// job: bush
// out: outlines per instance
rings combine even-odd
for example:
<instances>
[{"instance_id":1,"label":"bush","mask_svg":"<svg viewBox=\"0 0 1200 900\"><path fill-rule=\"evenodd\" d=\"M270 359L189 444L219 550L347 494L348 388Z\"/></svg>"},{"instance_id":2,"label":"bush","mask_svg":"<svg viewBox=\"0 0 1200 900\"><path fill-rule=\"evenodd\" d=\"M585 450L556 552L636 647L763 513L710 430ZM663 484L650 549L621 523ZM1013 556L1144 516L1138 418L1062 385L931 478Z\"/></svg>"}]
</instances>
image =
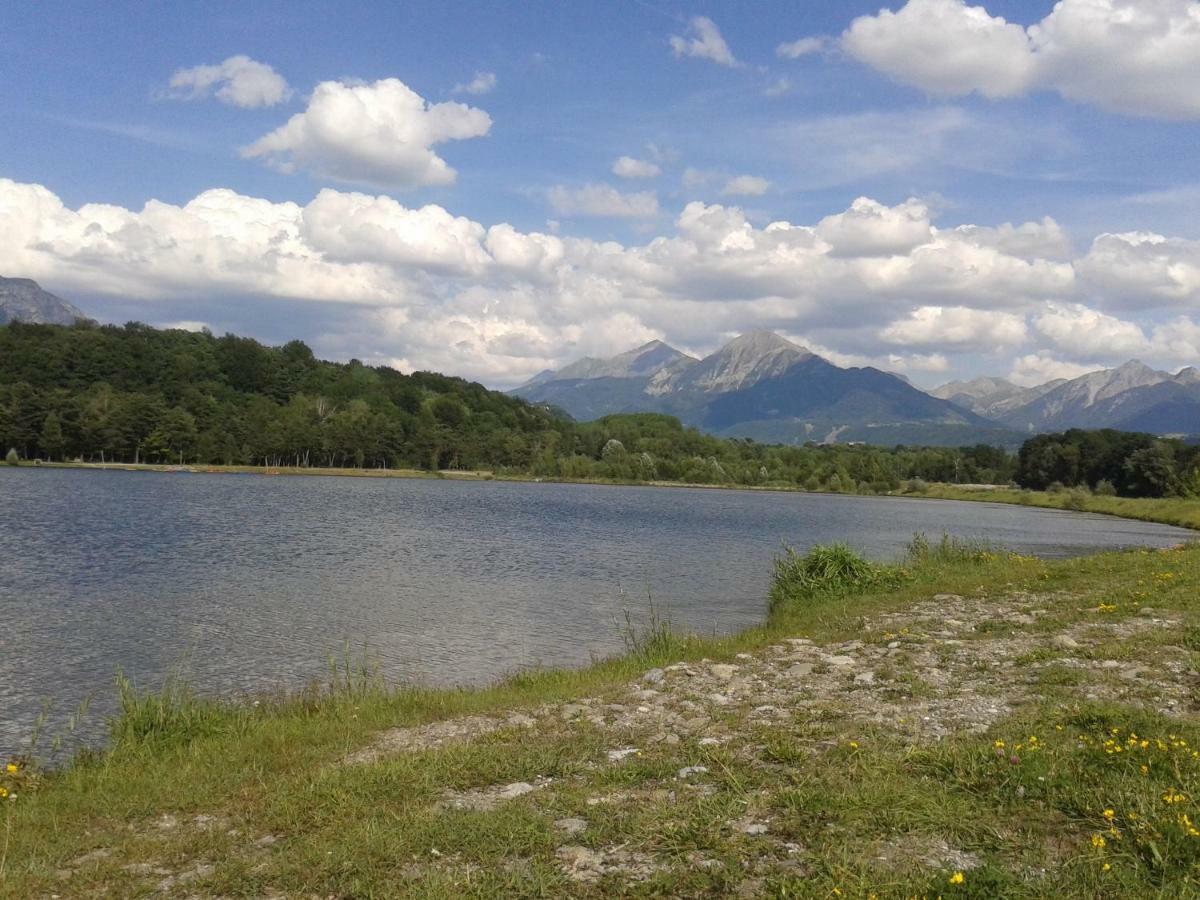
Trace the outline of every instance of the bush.
<instances>
[{"instance_id":1,"label":"bush","mask_svg":"<svg viewBox=\"0 0 1200 900\"><path fill-rule=\"evenodd\" d=\"M1055 494L1061 493L1065 491L1066 487L1062 481L1054 481L1045 488L1048 493Z\"/></svg>"},{"instance_id":2,"label":"bush","mask_svg":"<svg viewBox=\"0 0 1200 900\"><path fill-rule=\"evenodd\" d=\"M18 466L20 463L20 458L15 448L10 448L6 455L5 460L8 465L13 466Z\"/></svg>"},{"instance_id":3,"label":"bush","mask_svg":"<svg viewBox=\"0 0 1200 900\"><path fill-rule=\"evenodd\" d=\"M914 478L903 482L902 487L903 492L908 493L924 493L929 489L929 485L925 480L918 478Z\"/></svg>"},{"instance_id":4,"label":"bush","mask_svg":"<svg viewBox=\"0 0 1200 900\"><path fill-rule=\"evenodd\" d=\"M1093 491L1094 495L1107 497L1116 496L1117 492L1115 487L1111 481L1102 478L1096 485Z\"/></svg>"},{"instance_id":5,"label":"bush","mask_svg":"<svg viewBox=\"0 0 1200 900\"><path fill-rule=\"evenodd\" d=\"M1090 497L1090 493L1086 490L1081 488L1074 488L1066 492L1063 502L1063 508L1078 511L1084 511L1087 506L1087 501Z\"/></svg>"},{"instance_id":6,"label":"bush","mask_svg":"<svg viewBox=\"0 0 1200 900\"><path fill-rule=\"evenodd\" d=\"M785 605L822 596L831 596L863 590L880 582L882 570L843 544L817 545L801 556L792 548L785 548L784 554L774 560L774 572L768 596L770 612L774 613Z\"/></svg>"}]
</instances>

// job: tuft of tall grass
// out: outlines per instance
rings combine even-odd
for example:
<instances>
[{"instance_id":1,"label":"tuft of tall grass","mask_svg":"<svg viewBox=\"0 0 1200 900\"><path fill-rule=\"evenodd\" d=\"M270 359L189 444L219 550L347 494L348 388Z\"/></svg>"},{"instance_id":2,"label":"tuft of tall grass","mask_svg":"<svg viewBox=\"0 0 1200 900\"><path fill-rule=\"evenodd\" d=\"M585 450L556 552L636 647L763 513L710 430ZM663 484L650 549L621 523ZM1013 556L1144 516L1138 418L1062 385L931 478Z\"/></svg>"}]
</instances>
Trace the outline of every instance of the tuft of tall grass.
<instances>
[{"instance_id":1,"label":"tuft of tall grass","mask_svg":"<svg viewBox=\"0 0 1200 900\"><path fill-rule=\"evenodd\" d=\"M681 654L687 643L687 638L675 631L669 618L659 611L652 597L648 597L648 615L646 621L640 624L635 621L627 605L623 611L624 622L620 630L627 655L637 660L640 665L650 665L670 660Z\"/></svg>"},{"instance_id":2,"label":"tuft of tall grass","mask_svg":"<svg viewBox=\"0 0 1200 900\"><path fill-rule=\"evenodd\" d=\"M773 576L768 595L768 608L772 615L792 605L818 599L860 593L899 578L899 569L871 563L845 544L816 545L803 555L786 546L782 555L775 558Z\"/></svg>"},{"instance_id":3,"label":"tuft of tall grass","mask_svg":"<svg viewBox=\"0 0 1200 900\"><path fill-rule=\"evenodd\" d=\"M907 546L904 559L907 565L914 566L954 563L972 563L985 562L996 557L999 553L994 546L984 541L968 540L954 537L944 532L938 543L931 543L925 533L917 532Z\"/></svg>"}]
</instances>

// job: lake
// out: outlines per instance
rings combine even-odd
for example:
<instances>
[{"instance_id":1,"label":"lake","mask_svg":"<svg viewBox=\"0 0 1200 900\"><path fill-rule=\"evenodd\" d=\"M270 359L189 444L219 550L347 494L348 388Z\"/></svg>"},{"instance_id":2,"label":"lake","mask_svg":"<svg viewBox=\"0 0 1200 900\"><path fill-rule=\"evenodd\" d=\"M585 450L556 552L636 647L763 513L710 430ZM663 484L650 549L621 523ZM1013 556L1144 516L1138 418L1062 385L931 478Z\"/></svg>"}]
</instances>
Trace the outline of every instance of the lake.
<instances>
[{"instance_id":1,"label":"lake","mask_svg":"<svg viewBox=\"0 0 1200 900\"><path fill-rule=\"evenodd\" d=\"M1105 517L994 504L812 494L441 480L181 474L0 467L0 755L15 750L29 733L44 697L53 699L53 728L85 696L96 695L83 735L98 740L114 697L113 676L119 667L140 686L155 686L176 666L199 692L226 693L295 687L326 672L329 655L365 649L387 677L437 684L481 683L528 665L577 665L620 650L623 609L644 615L649 598L680 627L705 633L735 630L761 621L772 558L781 548L841 540L878 559L896 558L915 532L983 539L1022 552L1056 557L1115 547L1173 545L1193 536L1183 529Z\"/></svg>"}]
</instances>

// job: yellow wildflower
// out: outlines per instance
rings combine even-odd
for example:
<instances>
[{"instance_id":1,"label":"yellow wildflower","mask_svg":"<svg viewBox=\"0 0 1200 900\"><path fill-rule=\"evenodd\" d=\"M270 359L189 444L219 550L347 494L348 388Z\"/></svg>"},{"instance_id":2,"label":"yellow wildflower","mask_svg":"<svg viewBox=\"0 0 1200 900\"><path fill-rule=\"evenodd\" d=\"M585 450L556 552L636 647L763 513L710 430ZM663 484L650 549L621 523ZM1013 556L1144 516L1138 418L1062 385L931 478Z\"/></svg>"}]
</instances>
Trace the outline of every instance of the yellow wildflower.
<instances>
[{"instance_id":1,"label":"yellow wildflower","mask_svg":"<svg viewBox=\"0 0 1200 900\"><path fill-rule=\"evenodd\" d=\"M848 745L851 749L855 750L859 749L859 744L855 741L850 741Z\"/></svg>"},{"instance_id":2,"label":"yellow wildflower","mask_svg":"<svg viewBox=\"0 0 1200 900\"><path fill-rule=\"evenodd\" d=\"M961 871L956 871L951 876L948 883L952 885L958 885L964 883L965 879L964 873Z\"/></svg>"},{"instance_id":3,"label":"yellow wildflower","mask_svg":"<svg viewBox=\"0 0 1200 900\"><path fill-rule=\"evenodd\" d=\"M1099 849L1103 849L1107 843L1106 839L1100 833L1094 833L1091 837L1091 843L1094 848Z\"/></svg>"},{"instance_id":4,"label":"yellow wildflower","mask_svg":"<svg viewBox=\"0 0 1200 900\"><path fill-rule=\"evenodd\" d=\"M1108 808L1103 811L1103 817L1110 822L1114 819L1115 815L1115 810Z\"/></svg>"},{"instance_id":5,"label":"yellow wildflower","mask_svg":"<svg viewBox=\"0 0 1200 900\"><path fill-rule=\"evenodd\" d=\"M6 772L9 774L16 774L19 768L17 764L13 762L11 762L6 765Z\"/></svg>"}]
</instances>

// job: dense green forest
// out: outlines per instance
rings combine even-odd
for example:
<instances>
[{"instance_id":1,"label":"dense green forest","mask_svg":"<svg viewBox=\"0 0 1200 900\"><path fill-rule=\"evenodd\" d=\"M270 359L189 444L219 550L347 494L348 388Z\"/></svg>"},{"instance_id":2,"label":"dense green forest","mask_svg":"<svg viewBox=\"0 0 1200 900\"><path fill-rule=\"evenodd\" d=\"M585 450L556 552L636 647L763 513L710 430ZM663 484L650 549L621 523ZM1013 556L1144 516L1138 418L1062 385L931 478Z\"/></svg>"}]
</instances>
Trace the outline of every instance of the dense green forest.
<instances>
[{"instance_id":1,"label":"dense green forest","mask_svg":"<svg viewBox=\"0 0 1200 900\"><path fill-rule=\"evenodd\" d=\"M1022 487L1039 490L1057 487L1085 487L1097 492L1130 496L1153 497L1200 495L1200 447L1188 445L1178 440L1159 439L1151 435L1106 429L1093 431L1075 429L1062 433L1038 435L1026 441L1019 450L1015 481Z\"/></svg>"},{"instance_id":2,"label":"dense green forest","mask_svg":"<svg viewBox=\"0 0 1200 900\"><path fill-rule=\"evenodd\" d=\"M68 327L14 323L0 328L0 446L25 459L222 464L486 470L551 478L684 481L703 484L784 485L834 491L872 493L895 490L904 482L1016 483L1031 488L1082 486L1134 496L1159 496L1200 492L1200 449L1143 435L1077 431L1031 438L1016 457L986 445L964 448L768 445L707 435L660 414L613 415L588 424L462 379L424 372L405 375L391 368L321 361L299 340L274 349L247 338L153 328L134 323L119 327L82 323Z\"/></svg>"}]
</instances>

